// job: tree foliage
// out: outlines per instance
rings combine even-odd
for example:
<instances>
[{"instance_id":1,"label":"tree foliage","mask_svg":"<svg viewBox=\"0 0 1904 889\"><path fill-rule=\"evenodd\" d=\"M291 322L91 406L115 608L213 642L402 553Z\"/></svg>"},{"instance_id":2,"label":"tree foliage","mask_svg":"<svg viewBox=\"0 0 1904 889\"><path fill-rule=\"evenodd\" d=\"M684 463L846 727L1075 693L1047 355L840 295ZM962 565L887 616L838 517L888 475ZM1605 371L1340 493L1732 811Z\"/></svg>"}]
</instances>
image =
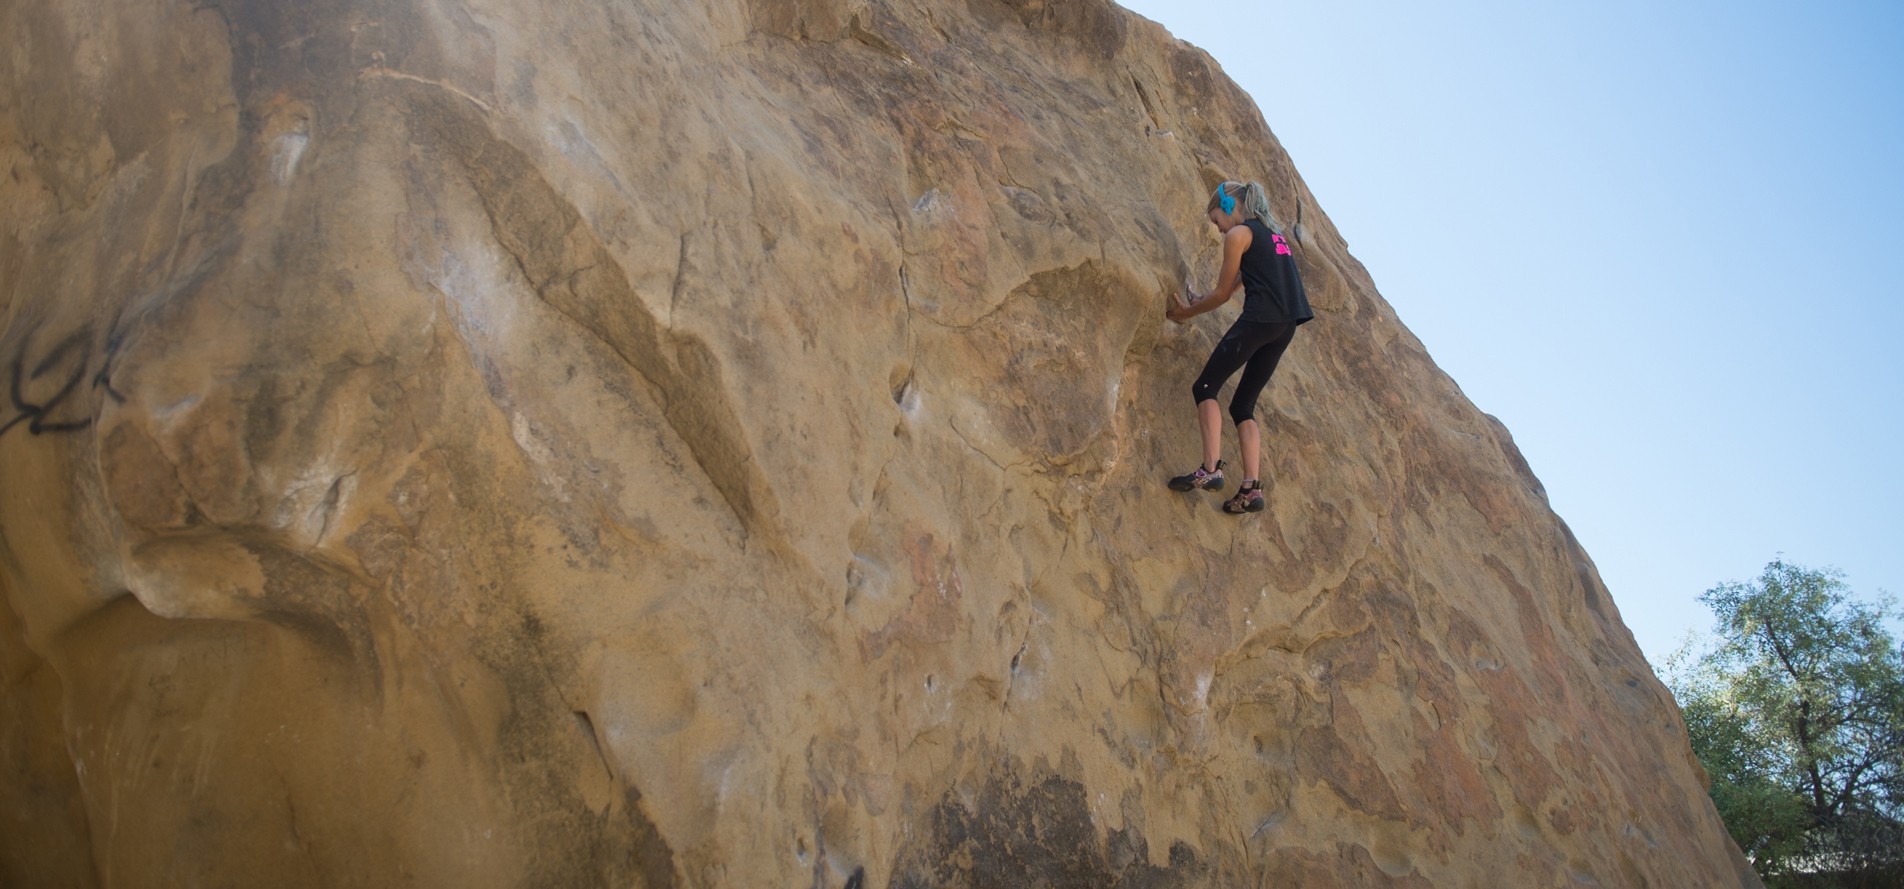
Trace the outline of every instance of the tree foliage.
<instances>
[{"instance_id":1,"label":"tree foliage","mask_svg":"<svg viewBox=\"0 0 1904 889\"><path fill-rule=\"evenodd\" d=\"M1755 582L1721 584L1700 596L1717 617L1714 643L1699 653L1684 648L1668 665L1668 681L1680 702L1693 749L1712 779L1710 794L1731 834L1763 875L1833 873L1853 878L1899 873L1904 866L1904 651L1884 627L1886 601L1870 604L1851 599L1840 574L1780 562L1773 561Z\"/></svg>"}]
</instances>

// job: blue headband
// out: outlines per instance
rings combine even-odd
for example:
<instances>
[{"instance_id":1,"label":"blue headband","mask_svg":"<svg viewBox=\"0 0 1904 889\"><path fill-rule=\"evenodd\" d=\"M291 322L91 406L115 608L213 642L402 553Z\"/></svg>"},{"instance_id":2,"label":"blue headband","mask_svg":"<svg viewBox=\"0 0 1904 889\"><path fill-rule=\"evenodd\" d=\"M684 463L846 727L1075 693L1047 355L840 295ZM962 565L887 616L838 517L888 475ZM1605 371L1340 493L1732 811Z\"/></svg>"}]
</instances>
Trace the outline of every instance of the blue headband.
<instances>
[{"instance_id":1,"label":"blue headband","mask_svg":"<svg viewBox=\"0 0 1904 889\"><path fill-rule=\"evenodd\" d=\"M1226 214L1234 213L1236 206L1235 200L1228 194L1226 189L1220 185L1218 191L1219 205Z\"/></svg>"}]
</instances>

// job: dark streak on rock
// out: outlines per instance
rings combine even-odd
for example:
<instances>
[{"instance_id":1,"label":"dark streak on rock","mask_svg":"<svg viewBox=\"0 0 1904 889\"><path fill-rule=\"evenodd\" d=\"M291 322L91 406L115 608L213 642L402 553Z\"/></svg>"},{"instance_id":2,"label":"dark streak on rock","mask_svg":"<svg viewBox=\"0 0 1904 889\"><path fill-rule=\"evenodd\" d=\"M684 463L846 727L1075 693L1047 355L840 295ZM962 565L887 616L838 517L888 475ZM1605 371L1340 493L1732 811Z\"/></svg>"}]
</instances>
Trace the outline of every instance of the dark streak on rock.
<instances>
[{"instance_id":1,"label":"dark streak on rock","mask_svg":"<svg viewBox=\"0 0 1904 889\"><path fill-rule=\"evenodd\" d=\"M994 777L978 795L975 809L968 809L955 792L948 792L927 816L921 840L901 854L893 889L977 889L998 886L1039 886L1057 889L1159 889L1207 884L1211 868L1186 843L1173 844L1167 867L1150 865L1147 842L1133 830L1111 831L1103 844L1098 843L1085 788L1079 783L1053 774L1025 783L1013 774Z\"/></svg>"}]
</instances>

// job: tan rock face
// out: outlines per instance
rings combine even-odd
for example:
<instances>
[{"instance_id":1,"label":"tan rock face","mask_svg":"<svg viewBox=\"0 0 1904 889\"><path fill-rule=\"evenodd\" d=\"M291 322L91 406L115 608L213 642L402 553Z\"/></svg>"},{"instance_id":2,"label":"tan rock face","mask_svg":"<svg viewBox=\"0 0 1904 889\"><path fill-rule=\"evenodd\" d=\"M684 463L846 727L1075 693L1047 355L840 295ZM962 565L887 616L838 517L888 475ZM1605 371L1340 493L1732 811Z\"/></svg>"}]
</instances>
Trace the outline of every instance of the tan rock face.
<instances>
[{"instance_id":1,"label":"tan rock face","mask_svg":"<svg viewBox=\"0 0 1904 889\"><path fill-rule=\"evenodd\" d=\"M0 883L23 886L1688 886L1755 885L1707 803L1672 702L1642 660L1595 573L1499 425L1475 409L1396 320L1244 95L1200 52L1106 2L843 0L579 3L156 2L0 2L0 377L0 598ZM1305 210L1300 262L1320 318L1302 330L1264 401L1270 510L1239 521L1161 484L1197 459L1189 384L1230 313L1175 327L1161 313L1186 268L1208 280L1219 248L1202 203L1220 178L1261 179L1281 213Z\"/></svg>"}]
</instances>

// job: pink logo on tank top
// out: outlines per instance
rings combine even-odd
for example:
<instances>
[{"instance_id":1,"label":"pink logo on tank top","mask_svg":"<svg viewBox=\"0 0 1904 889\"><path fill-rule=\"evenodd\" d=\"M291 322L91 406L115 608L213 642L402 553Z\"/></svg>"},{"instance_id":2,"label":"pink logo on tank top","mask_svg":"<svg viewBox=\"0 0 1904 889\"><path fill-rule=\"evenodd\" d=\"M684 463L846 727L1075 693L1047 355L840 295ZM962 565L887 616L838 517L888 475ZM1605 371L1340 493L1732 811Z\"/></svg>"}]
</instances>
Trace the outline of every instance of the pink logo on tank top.
<instances>
[{"instance_id":1,"label":"pink logo on tank top","mask_svg":"<svg viewBox=\"0 0 1904 889\"><path fill-rule=\"evenodd\" d=\"M1275 245L1275 253L1278 255L1292 255L1291 249L1280 234L1272 234L1272 241Z\"/></svg>"}]
</instances>

